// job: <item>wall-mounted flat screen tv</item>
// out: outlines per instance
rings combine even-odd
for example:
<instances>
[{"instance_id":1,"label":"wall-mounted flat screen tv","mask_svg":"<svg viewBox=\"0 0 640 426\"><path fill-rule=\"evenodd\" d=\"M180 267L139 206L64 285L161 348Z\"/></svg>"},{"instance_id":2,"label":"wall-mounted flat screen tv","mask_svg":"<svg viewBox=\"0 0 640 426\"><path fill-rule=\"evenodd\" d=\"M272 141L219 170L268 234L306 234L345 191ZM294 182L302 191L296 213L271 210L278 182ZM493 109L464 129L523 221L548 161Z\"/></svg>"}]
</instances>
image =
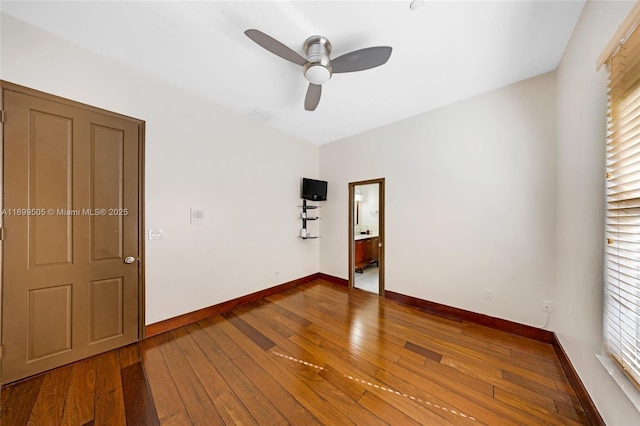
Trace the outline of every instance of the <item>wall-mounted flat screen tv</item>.
<instances>
[{"instance_id":1,"label":"wall-mounted flat screen tv","mask_svg":"<svg viewBox=\"0 0 640 426\"><path fill-rule=\"evenodd\" d=\"M303 199L315 201L325 201L327 198L327 181L318 180L306 178L302 178L301 198Z\"/></svg>"}]
</instances>

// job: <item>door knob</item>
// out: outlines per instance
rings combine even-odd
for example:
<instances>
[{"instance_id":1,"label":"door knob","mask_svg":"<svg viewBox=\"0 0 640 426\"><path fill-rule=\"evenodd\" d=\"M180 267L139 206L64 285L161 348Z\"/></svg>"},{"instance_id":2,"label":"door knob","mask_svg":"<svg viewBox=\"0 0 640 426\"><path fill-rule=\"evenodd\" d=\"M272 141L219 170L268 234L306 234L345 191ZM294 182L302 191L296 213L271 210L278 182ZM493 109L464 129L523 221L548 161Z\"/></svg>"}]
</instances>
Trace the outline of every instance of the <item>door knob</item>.
<instances>
[{"instance_id":1,"label":"door knob","mask_svg":"<svg viewBox=\"0 0 640 426\"><path fill-rule=\"evenodd\" d=\"M127 264L131 264L135 262L135 258L131 256L124 258L124 263Z\"/></svg>"}]
</instances>

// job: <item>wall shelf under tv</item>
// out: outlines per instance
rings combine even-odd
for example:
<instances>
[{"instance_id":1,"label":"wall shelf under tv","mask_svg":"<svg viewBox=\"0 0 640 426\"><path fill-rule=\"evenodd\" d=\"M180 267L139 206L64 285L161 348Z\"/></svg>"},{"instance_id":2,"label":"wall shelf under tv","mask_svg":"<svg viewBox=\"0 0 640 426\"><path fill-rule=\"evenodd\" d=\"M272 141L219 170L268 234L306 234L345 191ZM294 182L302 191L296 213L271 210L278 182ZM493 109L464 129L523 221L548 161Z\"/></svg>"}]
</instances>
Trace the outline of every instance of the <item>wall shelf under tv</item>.
<instances>
[{"instance_id":1,"label":"wall shelf under tv","mask_svg":"<svg viewBox=\"0 0 640 426\"><path fill-rule=\"evenodd\" d=\"M307 221L313 221L321 219L319 216L311 217L307 217L307 210L311 210L320 208L322 206L312 205L307 205L307 200L303 199L303 203L301 207L302 209L301 219L302 221L302 226L299 238L306 239L317 239L321 237L317 235L309 235L307 231Z\"/></svg>"}]
</instances>

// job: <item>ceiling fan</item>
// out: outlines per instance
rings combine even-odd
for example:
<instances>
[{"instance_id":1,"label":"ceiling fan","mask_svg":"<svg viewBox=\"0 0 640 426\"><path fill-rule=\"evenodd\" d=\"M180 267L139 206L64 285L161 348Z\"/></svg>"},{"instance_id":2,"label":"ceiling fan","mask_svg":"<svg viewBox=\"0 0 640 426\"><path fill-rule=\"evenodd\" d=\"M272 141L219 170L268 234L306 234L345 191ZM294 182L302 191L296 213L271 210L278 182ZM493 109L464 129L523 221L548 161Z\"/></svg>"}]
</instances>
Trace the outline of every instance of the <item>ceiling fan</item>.
<instances>
[{"instance_id":1,"label":"ceiling fan","mask_svg":"<svg viewBox=\"0 0 640 426\"><path fill-rule=\"evenodd\" d=\"M317 35L309 37L305 42L303 46L306 54L306 58L302 56L284 44L257 29L249 29L244 32L246 36L265 49L282 58L303 67L303 73L309 84L306 95L304 106L306 111L314 111L320 101L322 84L330 80L333 73L345 73L366 70L382 65L387 62L392 52L392 48L387 46L380 46L365 48L350 52L333 59L330 58L331 44L326 37Z\"/></svg>"}]
</instances>

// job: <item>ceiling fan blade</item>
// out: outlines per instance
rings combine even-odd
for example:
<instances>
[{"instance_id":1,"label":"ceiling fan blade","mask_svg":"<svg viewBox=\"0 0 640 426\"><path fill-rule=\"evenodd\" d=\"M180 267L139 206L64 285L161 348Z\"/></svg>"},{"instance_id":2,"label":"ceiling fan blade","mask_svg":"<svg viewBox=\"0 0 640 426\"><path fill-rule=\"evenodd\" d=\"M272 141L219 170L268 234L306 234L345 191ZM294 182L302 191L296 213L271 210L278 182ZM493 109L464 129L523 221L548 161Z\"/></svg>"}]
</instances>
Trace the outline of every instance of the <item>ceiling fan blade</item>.
<instances>
[{"instance_id":1,"label":"ceiling fan blade","mask_svg":"<svg viewBox=\"0 0 640 426\"><path fill-rule=\"evenodd\" d=\"M265 49L282 58L289 61L302 66L307 63L307 60L302 56L287 46L266 34L256 29L249 29L244 32L246 36Z\"/></svg>"},{"instance_id":2,"label":"ceiling fan blade","mask_svg":"<svg viewBox=\"0 0 640 426\"><path fill-rule=\"evenodd\" d=\"M323 86L319 85L309 84L308 89L306 94L304 106L306 111L314 111L319 103L321 95L322 87Z\"/></svg>"},{"instance_id":3,"label":"ceiling fan blade","mask_svg":"<svg viewBox=\"0 0 640 426\"><path fill-rule=\"evenodd\" d=\"M342 73L360 71L370 69L382 65L387 62L392 52L392 48L387 46L379 46L375 47L371 47L358 50L345 54L331 60L332 73Z\"/></svg>"}]
</instances>

